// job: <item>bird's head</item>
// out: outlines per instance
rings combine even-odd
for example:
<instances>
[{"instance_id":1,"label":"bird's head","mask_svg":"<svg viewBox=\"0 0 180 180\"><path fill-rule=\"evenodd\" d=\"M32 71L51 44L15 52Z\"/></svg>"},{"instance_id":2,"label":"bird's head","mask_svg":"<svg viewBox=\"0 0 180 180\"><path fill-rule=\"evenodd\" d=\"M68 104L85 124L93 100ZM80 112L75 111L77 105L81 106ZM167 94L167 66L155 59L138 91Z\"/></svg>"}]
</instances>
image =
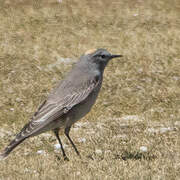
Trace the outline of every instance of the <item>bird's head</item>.
<instances>
[{"instance_id":1,"label":"bird's head","mask_svg":"<svg viewBox=\"0 0 180 180\"><path fill-rule=\"evenodd\" d=\"M89 62L97 64L100 68L104 69L105 67L111 59L115 58L122 57L122 55L114 55L110 53L105 49L94 49L87 51L85 54L86 57L87 55L87 59Z\"/></svg>"}]
</instances>

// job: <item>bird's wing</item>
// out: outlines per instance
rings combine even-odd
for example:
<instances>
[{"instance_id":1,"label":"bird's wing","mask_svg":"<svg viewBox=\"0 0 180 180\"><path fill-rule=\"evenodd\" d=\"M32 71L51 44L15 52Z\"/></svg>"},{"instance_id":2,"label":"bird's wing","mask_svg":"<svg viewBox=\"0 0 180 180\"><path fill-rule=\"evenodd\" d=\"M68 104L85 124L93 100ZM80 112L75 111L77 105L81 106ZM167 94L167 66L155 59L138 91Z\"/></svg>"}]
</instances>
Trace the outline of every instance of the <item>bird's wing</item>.
<instances>
[{"instance_id":1,"label":"bird's wing","mask_svg":"<svg viewBox=\"0 0 180 180\"><path fill-rule=\"evenodd\" d=\"M71 108L80 103L84 101L91 93L97 86L100 82L100 80L99 78L95 78L83 84L83 86L78 90L80 91L74 91L62 98L57 98L60 99L55 102L48 101L44 101L32 118L32 120L27 124L24 127L21 131L17 136L17 139L24 137L27 137L39 132L40 131L44 128L50 123L68 112Z\"/></svg>"}]
</instances>

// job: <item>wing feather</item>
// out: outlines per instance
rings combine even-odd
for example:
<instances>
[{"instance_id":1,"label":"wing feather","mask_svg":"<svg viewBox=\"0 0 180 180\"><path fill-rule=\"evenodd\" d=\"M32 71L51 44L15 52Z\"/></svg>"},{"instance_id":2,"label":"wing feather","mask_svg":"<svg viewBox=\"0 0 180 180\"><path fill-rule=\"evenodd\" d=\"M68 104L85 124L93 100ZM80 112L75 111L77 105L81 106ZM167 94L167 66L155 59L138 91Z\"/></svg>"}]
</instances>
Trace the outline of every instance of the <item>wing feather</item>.
<instances>
[{"instance_id":1,"label":"wing feather","mask_svg":"<svg viewBox=\"0 0 180 180\"><path fill-rule=\"evenodd\" d=\"M82 86L79 90L80 91L74 91L64 97L60 98L58 98L58 100L52 103L51 101L44 101L40 107L39 107L37 113L36 111L30 122L24 126L24 127L21 131L17 136L18 139L18 136L22 138L23 137L21 136L26 137L30 136L38 132L48 125L50 123L60 117L64 114L68 112L74 106L84 101L91 93L96 87L100 81L100 80L96 78L91 81L89 81Z\"/></svg>"}]
</instances>

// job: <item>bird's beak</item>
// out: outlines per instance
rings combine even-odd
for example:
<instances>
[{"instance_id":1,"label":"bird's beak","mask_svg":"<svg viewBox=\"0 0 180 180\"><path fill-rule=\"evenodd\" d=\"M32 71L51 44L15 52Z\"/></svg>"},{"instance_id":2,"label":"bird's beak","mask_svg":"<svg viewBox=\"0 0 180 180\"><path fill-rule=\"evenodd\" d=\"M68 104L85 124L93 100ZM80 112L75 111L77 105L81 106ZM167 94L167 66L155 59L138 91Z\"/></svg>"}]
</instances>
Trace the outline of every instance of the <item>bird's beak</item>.
<instances>
[{"instance_id":1,"label":"bird's beak","mask_svg":"<svg viewBox=\"0 0 180 180\"><path fill-rule=\"evenodd\" d=\"M114 58L123 57L123 55L111 55L111 59Z\"/></svg>"}]
</instances>

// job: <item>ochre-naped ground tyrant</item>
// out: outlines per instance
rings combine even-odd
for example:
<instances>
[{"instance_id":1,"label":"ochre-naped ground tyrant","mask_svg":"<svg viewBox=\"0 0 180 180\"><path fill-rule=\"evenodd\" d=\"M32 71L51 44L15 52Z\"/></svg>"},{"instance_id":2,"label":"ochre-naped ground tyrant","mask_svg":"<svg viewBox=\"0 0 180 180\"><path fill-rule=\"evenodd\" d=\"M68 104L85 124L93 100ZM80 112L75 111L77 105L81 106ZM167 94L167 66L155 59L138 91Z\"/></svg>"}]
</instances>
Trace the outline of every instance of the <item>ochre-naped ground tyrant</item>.
<instances>
[{"instance_id":1,"label":"ochre-naped ground tyrant","mask_svg":"<svg viewBox=\"0 0 180 180\"><path fill-rule=\"evenodd\" d=\"M64 129L65 134L72 145L77 154L79 155L79 152L76 147L69 135L70 130L72 125L78 120L85 116L91 109L96 100L102 85L103 75L104 70L110 60L114 58L122 57L122 55L114 55L110 54L107 50L103 49L98 49L89 51L82 55L79 60L73 68L63 80L59 84L49 95L46 100L42 103L34 114L29 123L26 124L22 129L16 136L14 140L8 145L0 155L0 159L4 159L15 147L21 143L26 139L40 134L47 131L52 130L54 133L60 144L64 159L68 160L62 144L61 140L59 136L59 130Z\"/></svg>"}]
</instances>

